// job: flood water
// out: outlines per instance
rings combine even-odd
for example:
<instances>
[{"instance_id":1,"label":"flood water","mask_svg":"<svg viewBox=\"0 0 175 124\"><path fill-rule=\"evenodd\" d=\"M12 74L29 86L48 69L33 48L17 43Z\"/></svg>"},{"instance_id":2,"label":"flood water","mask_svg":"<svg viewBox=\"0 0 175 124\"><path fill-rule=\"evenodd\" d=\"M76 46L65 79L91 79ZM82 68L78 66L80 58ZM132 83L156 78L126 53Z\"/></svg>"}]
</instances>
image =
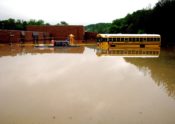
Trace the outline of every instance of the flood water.
<instances>
[{"instance_id":1,"label":"flood water","mask_svg":"<svg viewBox=\"0 0 175 124\"><path fill-rule=\"evenodd\" d=\"M58 48L36 48L30 47L0 46L0 124L175 124L175 50L171 49L172 50L161 49L158 53L157 51L140 53L139 55L132 55L132 51L110 51L100 50L95 47L84 47Z\"/></svg>"}]
</instances>

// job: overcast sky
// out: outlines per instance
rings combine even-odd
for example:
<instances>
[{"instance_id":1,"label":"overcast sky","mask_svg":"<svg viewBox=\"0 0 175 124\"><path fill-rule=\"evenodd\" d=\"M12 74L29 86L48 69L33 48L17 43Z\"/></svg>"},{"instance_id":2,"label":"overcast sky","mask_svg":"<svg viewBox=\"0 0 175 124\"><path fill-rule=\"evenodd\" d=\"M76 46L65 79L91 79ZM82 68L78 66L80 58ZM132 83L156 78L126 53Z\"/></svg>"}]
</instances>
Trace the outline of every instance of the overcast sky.
<instances>
[{"instance_id":1,"label":"overcast sky","mask_svg":"<svg viewBox=\"0 0 175 124\"><path fill-rule=\"evenodd\" d=\"M56 24L56 23L61 21L65 21L70 24L77 25L84 25L102 22L112 22L112 20L126 16L127 14L137 10L150 7L154 7L155 3L159 2L157 1L159 0L0 0L0 18L1 20L11 18L28 20L31 19L37 19L35 20L41 19L52 24Z\"/></svg>"}]
</instances>

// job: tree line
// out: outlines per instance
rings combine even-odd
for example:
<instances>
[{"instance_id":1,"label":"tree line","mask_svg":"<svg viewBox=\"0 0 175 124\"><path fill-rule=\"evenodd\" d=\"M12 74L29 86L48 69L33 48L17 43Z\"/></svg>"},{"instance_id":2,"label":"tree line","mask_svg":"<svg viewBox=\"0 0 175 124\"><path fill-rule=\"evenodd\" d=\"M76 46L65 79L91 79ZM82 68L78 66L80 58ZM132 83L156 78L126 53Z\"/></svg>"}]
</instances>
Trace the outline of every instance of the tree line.
<instances>
[{"instance_id":1,"label":"tree line","mask_svg":"<svg viewBox=\"0 0 175 124\"><path fill-rule=\"evenodd\" d=\"M85 30L88 32L93 32L104 33L108 33L111 25L111 23L99 23L95 24L92 24L85 26Z\"/></svg>"},{"instance_id":2,"label":"tree line","mask_svg":"<svg viewBox=\"0 0 175 124\"><path fill-rule=\"evenodd\" d=\"M0 20L0 29L4 29L15 30L26 30L26 26L31 25L52 25L48 23L47 23L42 20L36 20L32 19L28 21L21 20L19 19L15 20L15 19L10 18L6 20ZM68 25L68 23L64 21L62 21L56 24L57 26L60 25Z\"/></svg>"},{"instance_id":3,"label":"tree line","mask_svg":"<svg viewBox=\"0 0 175 124\"><path fill-rule=\"evenodd\" d=\"M123 18L113 20L111 24L110 24L106 27L105 23L100 28L95 26L100 24L94 24L92 28L91 26L92 31L95 31L99 33L141 33L160 34L162 37L162 45L175 45L175 20L173 12L175 12L175 0L161 0L151 9L145 9L139 10L127 15ZM86 26L89 31L90 31L89 26L90 25ZM101 29L101 28L104 28L102 32Z\"/></svg>"}]
</instances>

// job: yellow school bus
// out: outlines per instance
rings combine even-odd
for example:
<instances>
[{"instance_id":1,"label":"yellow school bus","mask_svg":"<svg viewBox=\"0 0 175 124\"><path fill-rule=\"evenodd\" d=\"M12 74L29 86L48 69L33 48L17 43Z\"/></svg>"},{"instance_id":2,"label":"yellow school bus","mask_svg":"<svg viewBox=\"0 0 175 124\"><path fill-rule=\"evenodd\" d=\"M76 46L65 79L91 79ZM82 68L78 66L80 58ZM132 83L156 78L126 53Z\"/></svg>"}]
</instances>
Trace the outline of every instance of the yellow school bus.
<instances>
[{"instance_id":1,"label":"yellow school bus","mask_svg":"<svg viewBox=\"0 0 175 124\"><path fill-rule=\"evenodd\" d=\"M97 45L100 45L108 47L106 48L111 47L117 47L121 48L124 47L145 48L149 48L160 47L161 43L161 36L158 34L98 34L97 37Z\"/></svg>"}]
</instances>

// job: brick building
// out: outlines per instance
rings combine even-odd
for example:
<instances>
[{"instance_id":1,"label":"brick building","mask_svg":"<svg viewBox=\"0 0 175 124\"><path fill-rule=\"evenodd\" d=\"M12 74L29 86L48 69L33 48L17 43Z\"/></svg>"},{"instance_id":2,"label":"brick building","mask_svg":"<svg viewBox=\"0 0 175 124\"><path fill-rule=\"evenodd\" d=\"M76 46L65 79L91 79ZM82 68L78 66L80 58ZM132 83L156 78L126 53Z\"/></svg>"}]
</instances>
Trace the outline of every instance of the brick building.
<instances>
[{"instance_id":1,"label":"brick building","mask_svg":"<svg viewBox=\"0 0 175 124\"><path fill-rule=\"evenodd\" d=\"M23 43L28 42L29 42L33 43L34 39L33 38L33 33L35 32L31 31L27 31L13 30L0 30L0 43L18 43L25 42ZM49 40L48 37L49 37L49 33L45 32L38 32L38 41L42 41L43 42L45 40Z\"/></svg>"},{"instance_id":2,"label":"brick building","mask_svg":"<svg viewBox=\"0 0 175 124\"><path fill-rule=\"evenodd\" d=\"M68 25L70 26L27 26L27 31L34 31L43 32L47 32L51 35L49 36L52 37L56 40L63 40L67 39L70 34L73 34L75 39L78 43L81 43L83 41L84 37L84 26L82 26L76 25L78 26L72 25Z\"/></svg>"},{"instance_id":3,"label":"brick building","mask_svg":"<svg viewBox=\"0 0 175 124\"><path fill-rule=\"evenodd\" d=\"M84 42L85 43L91 41L95 41L97 33L91 32L85 32L84 27L85 26L77 25L59 26L37 26L31 25L33 26L28 26L26 27L26 31L14 30L0 30L0 43L22 43L20 42L27 43L34 43L35 41L38 43L48 43L52 40L50 39L61 40L66 40L70 34L72 34L74 35L75 43L80 43Z\"/></svg>"}]
</instances>

